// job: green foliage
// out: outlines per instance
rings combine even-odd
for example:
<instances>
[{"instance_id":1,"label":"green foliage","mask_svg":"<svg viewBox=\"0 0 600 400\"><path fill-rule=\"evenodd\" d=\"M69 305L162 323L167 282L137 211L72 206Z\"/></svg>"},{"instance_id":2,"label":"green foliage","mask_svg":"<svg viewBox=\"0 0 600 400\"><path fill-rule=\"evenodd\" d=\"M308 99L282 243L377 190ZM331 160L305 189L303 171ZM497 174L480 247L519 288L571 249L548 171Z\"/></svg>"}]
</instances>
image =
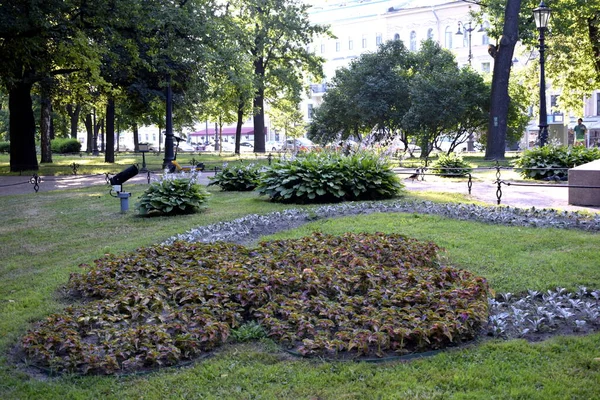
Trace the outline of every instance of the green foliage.
<instances>
[{"instance_id":1,"label":"green foliage","mask_svg":"<svg viewBox=\"0 0 600 400\"><path fill-rule=\"evenodd\" d=\"M0 153L9 153L10 151L10 142L8 141L0 141Z\"/></svg>"},{"instance_id":2,"label":"green foliage","mask_svg":"<svg viewBox=\"0 0 600 400\"><path fill-rule=\"evenodd\" d=\"M263 327L259 323L255 321L249 321L238 327L239 328L231 330L231 336L238 342L245 342L265 338L267 333Z\"/></svg>"},{"instance_id":3,"label":"green foliage","mask_svg":"<svg viewBox=\"0 0 600 400\"><path fill-rule=\"evenodd\" d=\"M106 255L84 274L72 274L68 286L71 293L89 300L82 305L67 307L63 313L51 315L24 336L21 343L30 361L38 365L60 371L106 374L174 364L197 356L225 342L233 329L237 329L238 341L262 336L262 327L275 339L305 355L335 355L339 352L382 356L389 351L401 354L411 351L438 348L472 339L487 319L487 282L467 272L439 264L436 244L421 242L396 234L362 234L335 236L317 234L306 238L262 243L257 249L251 250L238 245L225 243L197 244L178 242L172 245L144 248L124 256Z\"/></svg>"},{"instance_id":4,"label":"green foliage","mask_svg":"<svg viewBox=\"0 0 600 400\"><path fill-rule=\"evenodd\" d=\"M193 213L198 211L208 198L209 194L203 186L197 183L193 177L172 177L168 176L159 181L152 183L141 196L139 201L136 206L140 214L144 216L158 214L169 215Z\"/></svg>"},{"instance_id":5,"label":"green foliage","mask_svg":"<svg viewBox=\"0 0 600 400\"><path fill-rule=\"evenodd\" d=\"M51 141L52 152L61 154L76 153L81 150L81 143L77 139L67 138L56 138Z\"/></svg>"},{"instance_id":6,"label":"green foliage","mask_svg":"<svg viewBox=\"0 0 600 400\"><path fill-rule=\"evenodd\" d=\"M260 177L260 170L258 166L254 164L245 165L243 164L229 164L220 171L215 174L214 177L209 178L211 181L208 186L213 185L219 185L223 191L252 191L257 187Z\"/></svg>"},{"instance_id":7,"label":"green foliage","mask_svg":"<svg viewBox=\"0 0 600 400\"><path fill-rule=\"evenodd\" d=\"M568 173L567 169L575 166L584 164L595 160L600 159L600 149L596 148L587 148L580 146L561 146L547 145L540 148L535 148L524 151L521 157L514 164L521 169L520 174L524 177L538 180L545 179L563 179L567 177Z\"/></svg>"},{"instance_id":8,"label":"green foliage","mask_svg":"<svg viewBox=\"0 0 600 400\"><path fill-rule=\"evenodd\" d=\"M259 194L268 195L271 201L293 203L316 203L345 201L387 199L398 195L403 186L396 174L392 170L390 164L385 158L381 158L370 152L361 152L348 156L332 151L308 153L291 161L278 162L265 170L258 187Z\"/></svg>"},{"instance_id":9,"label":"green foliage","mask_svg":"<svg viewBox=\"0 0 600 400\"><path fill-rule=\"evenodd\" d=\"M472 172L472 167L467 162L463 160L462 156L458 155L455 153L451 153L449 154L440 154L438 158L432 165L432 172L438 174L442 176L465 176Z\"/></svg>"}]
</instances>

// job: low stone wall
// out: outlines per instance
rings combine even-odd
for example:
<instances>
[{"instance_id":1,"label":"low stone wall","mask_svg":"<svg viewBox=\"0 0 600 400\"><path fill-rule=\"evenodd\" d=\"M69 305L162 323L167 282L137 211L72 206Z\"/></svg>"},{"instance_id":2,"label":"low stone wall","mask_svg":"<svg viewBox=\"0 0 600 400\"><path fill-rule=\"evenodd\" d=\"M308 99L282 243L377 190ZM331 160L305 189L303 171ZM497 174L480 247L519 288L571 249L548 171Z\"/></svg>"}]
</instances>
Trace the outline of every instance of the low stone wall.
<instances>
[{"instance_id":1,"label":"low stone wall","mask_svg":"<svg viewBox=\"0 0 600 400\"><path fill-rule=\"evenodd\" d=\"M587 206L600 206L600 159L592 162L578 166L568 170L569 195L568 200L570 205ZM592 188L585 188L579 186L587 186Z\"/></svg>"}]
</instances>

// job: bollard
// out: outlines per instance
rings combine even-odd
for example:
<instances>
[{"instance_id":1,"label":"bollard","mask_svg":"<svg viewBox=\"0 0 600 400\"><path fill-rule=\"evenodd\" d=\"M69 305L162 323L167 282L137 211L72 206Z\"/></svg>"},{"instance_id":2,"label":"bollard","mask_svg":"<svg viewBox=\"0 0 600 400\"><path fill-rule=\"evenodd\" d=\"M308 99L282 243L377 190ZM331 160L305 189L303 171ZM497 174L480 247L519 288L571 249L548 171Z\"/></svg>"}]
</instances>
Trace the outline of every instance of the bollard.
<instances>
[{"instance_id":1,"label":"bollard","mask_svg":"<svg viewBox=\"0 0 600 400\"><path fill-rule=\"evenodd\" d=\"M131 197L131 193L127 192L119 192L118 194L117 192L117 197L121 200L120 205L121 203L121 213L123 214L127 212L129 208L129 198Z\"/></svg>"}]
</instances>

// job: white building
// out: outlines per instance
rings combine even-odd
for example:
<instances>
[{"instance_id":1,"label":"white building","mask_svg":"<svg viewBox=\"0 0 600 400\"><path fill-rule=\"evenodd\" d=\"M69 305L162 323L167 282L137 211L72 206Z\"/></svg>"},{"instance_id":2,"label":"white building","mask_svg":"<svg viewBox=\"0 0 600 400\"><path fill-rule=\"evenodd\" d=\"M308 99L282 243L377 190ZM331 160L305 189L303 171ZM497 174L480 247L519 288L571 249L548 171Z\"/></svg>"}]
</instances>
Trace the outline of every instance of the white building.
<instances>
[{"instance_id":1,"label":"white building","mask_svg":"<svg viewBox=\"0 0 600 400\"><path fill-rule=\"evenodd\" d=\"M308 4L312 4L308 14L313 24L329 25L336 38L325 37L316 39L312 46L314 53L326 59L324 67L325 78L323 82L311 84L312 96L301 104L307 123L311 119L313 109L321 104L323 95L327 88L326 84L335 74L336 69L349 64L351 60L366 52L375 52L379 44L389 40L402 40L409 50L417 51L422 41L431 38L443 47L452 51L460 67L470 63L473 69L482 73L492 73L494 60L488 53L489 45L497 45L488 36L485 30L490 24L484 19L481 24L473 20L470 12L480 10L478 5L462 1L430 0L304 0ZM587 100L580 116L565 117L563 113L552 106L560 92L549 88L547 92L548 118L550 137L558 139L564 143L569 143L569 132L578 117L582 117L590 132L590 145L600 142L600 91L594 91L591 97ZM532 138L537 138L537 122L532 122L526 134ZM516 47L514 69L523 66L525 60L518 61L520 50Z\"/></svg>"}]
</instances>

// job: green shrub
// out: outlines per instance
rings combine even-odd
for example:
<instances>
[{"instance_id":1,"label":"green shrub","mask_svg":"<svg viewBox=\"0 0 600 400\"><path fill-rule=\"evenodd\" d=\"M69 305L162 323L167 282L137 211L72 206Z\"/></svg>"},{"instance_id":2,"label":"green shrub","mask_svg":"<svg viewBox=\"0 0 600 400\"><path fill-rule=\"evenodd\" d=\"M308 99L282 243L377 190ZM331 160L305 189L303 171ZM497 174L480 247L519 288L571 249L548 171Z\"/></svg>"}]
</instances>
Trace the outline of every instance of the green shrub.
<instances>
[{"instance_id":1,"label":"green shrub","mask_svg":"<svg viewBox=\"0 0 600 400\"><path fill-rule=\"evenodd\" d=\"M6 141L0 141L0 153L9 153L10 151L10 142Z\"/></svg>"},{"instance_id":2,"label":"green shrub","mask_svg":"<svg viewBox=\"0 0 600 400\"><path fill-rule=\"evenodd\" d=\"M524 151L522 155L514 164L520 169L521 177L539 180L548 179L566 179L568 175L568 168L572 168L595 160L600 159L600 149L596 148L587 148L580 146L561 146L547 145L540 148L535 148Z\"/></svg>"},{"instance_id":3,"label":"green shrub","mask_svg":"<svg viewBox=\"0 0 600 400\"><path fill-rule=\"evenodd\" d=\"M81 143L77 139L69 138L57 138L52 140L51 145L52 152L57 153L63 154L74 153L80 152L81 148Z\"/></svg>"},{"instance_id":4,"label":"green shrub","mask_svg":"<svg viewBox=\"0 0 600 400\"><path fill-rule=\"evenodd\" d=\"M365 233L337 236L318 234L306 238L265 242L253 249L230 243L177 243L144 248L122 256L108 255L86 268L85 273L72 273L67 288L70 294L86 300L42 320L22 338L21 344L28 361L41 367L86 374L108 374L176 364L196 357L226 342L229 336L241 341L268 336L300 354L349 357L395 355L440 348L473 339L487 321L489 289L485 280L466 271L441 264L438 259L438 248L434 243L420 241L396 234Z\"/></svg>"},{"instance_id":5,"label":"green shrub","mask_svg":"<svg viewBox=\"0 0 600 400\"><path fill-rule=\"evenodd\" d=\"M397 197L403 186L397 175L393 172L389 161L370 152L360 152L349 156L345 156L333 151L324 152L310 152L291 161L285 161L279 162L266 169L261 178L258 188L260 194L269 196L271 201L294 203L317 203L362 200L376 200Z\"/></svg>"},{"instance_id":6,"label":"green shrub","mask_svg":"<svg viewBox=\"0 0 600 400\"><path fill-rule=\"evenodd\" d=\"M223 191L252 191L257 187L260 177L260 171L257 165L252 164L248 165L238 164L229 164L220 171L216 173L214 177L208 179L212 180L208 185L219 185Z\"/></svg>"},{"instance_id":7,"label":"green shrub","mask_svg":"<svg viewBox=\"0 0 600 400\"><path fill-rule=\"evenodd\" d=\"M243 324L239 327L231 331L231 335L235 341L240 342L244 342L261 339L266 337L266 331L258 322L254 321L250 321Z\"/></svg>"},{"instance_id":8,"label":"green shrub","mask_svg":"<svg viewBox=\"0 0 600 400\"><path fill-rule=\"evenodd\" d=\"M144 216L155 214L170 215L192 213L198 211L208 198L209 194L204 187L197 183L195 174L182 174L178 175L168 175L164 177L159 181L152 183L142 195L136 206L140 214Z\"/></svg>"},{"instance_id":9,"label":"green shrub","mask_svg":"<svg viewBox=\"0 0 600 400\"><path fill-rule=\"evenodd\" d=\"M440 154L438 158L432 165L432 172L439 175L444 176L465 176L472 172L472 167L468 163L464 161L462 157L454 153L450 153L449 155L445 154Z\"/></svg>"}]
</instances>

